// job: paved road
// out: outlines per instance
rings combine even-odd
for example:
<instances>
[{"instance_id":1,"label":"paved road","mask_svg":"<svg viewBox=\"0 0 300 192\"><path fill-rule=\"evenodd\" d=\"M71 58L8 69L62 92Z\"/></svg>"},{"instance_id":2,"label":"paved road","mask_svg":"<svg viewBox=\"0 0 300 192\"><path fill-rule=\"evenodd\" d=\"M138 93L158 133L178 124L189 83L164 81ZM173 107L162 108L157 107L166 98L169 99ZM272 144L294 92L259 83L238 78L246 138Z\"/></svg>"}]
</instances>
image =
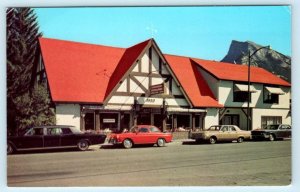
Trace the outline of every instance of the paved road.
<instances>
[{"instance_id":1,"label":"paved road","mask_svg":"<svg viewBox=\"0 0 300 192\"><path fill-rule=\"evenodd\" d=\"M213 145L207 144L195 144L192 142L173 142L162 148L154 147L140 147L127 150L120 148L113 148L109 145L105 145L100 148L97 146L86 152L70 151L64 151L18 154L8 156L8 186L211 186L228 185L232 186L241 185L288 185L291 181L291 141L285 140L286 141L266 142L253 142L217 144Z\"/></svg>"}]
</instances>

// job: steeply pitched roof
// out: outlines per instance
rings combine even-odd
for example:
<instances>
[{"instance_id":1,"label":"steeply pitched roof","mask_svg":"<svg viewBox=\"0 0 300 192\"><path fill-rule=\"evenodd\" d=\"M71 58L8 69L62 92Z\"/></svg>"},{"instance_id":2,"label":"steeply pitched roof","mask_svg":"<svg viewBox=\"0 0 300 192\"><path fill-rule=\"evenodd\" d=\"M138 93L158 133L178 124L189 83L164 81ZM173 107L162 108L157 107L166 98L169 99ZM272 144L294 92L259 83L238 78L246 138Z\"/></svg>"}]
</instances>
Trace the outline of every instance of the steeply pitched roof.
<instances>
[{"instance_id":1,"label":"steeply pitched roof","mask_svg":"<svg viewBox=\"0 0 300 192\"><path fill-rule=\"evenodd\" d=\"M149 43L151 41L150 39L140 43L128 48L124 53L117 66L111 77L107 88L106 91L105 97L109 95L114 88L124 75L135 62L141 53Z\"/></svg>"},{"instance_id":2,"label":"steeply pitched roof","mask_svg":"<svg viewBox=\"0 0 300 192\"><path fill-rule=\"evenodd\" d=\"M40 38L39 40L43 59L50 89L52 99L54 102L87 103L103 103L119 82L145 49L151 40L147 40L126 49L106 46L51 39L47 38ZM223 107L217 101L204 78L202 76L197 67L201 67L218 79L237 81L247 81L247 66L237 65L186 57L170 55L164 55L171 68L186 94L194 107ZM255 67L251 67L251 82L290 86L290 84L263 69Z\"/></svg>"},{"instance_id":3,"label":"steeply pitched roof","mask_svg":"<svg viewBox=\"0 0 300 192\"><path fill-rule=\"evenodd\" d=\"M194 63L190 58L186 57L177 56L171 55L164 55L170 65L181 85L187 94L194 107L222 107L224 106L220 105L214 96L207 83L204 79Z\"/></svg>"},{"instance_id":4,"label":"steeply pitched roof","mask_svg":"<svg viewBox=\"0 0 300 192\"><path fill-rule=\"evenodd\" d=\"M126 49L113 47L81 43L45 38L40 38L39 40L42 54L52 98L53 102L75 102L98 103L102 103L104 99L108 84L111 76L115 70Z\"/></svg>"},{"instance_id":5,"label":"steeply pitched roof","mask_svg":"<svg viewBox=\"0 0 300 192\"><path fill-rule=\"evenodd\" d=\"M226 63L222 62L212 61L194 58L191 59L201 67L217 78L222 80L243 81L247 82L248 80L248 66L244 65ZM254 83L271 84L285 86L292 86L288 82L284 80L269 72L262 68L256 67L251 66L250 81Z\"/></svg>"}]
</instances>

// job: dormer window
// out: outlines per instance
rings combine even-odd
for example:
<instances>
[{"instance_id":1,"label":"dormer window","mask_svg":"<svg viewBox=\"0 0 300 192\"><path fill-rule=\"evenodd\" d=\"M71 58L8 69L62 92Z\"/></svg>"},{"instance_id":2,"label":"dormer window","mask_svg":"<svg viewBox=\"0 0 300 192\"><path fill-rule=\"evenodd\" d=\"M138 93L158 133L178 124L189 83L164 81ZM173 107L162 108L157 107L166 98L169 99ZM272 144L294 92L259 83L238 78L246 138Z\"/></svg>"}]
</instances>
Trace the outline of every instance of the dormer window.
<instances>
[{"instance_id":1,"label":"dormer window","mask_svg":"<svg viewBox=\"0 0 300 192\"><path fill-rule=\"evenodd\" d=\"M278 87L266 86L264 86L264 103L273 104L278 104L279 102L279 95L283 95L284 93L282 89Z\"/></svg>"},{"instance_id":2,"label":"dormer window","mask_svg":"<svg viewBox=\"0 0 300 192\"><path fill-rule=\"evenodd\" d=\"M248 84L235 83L234 85L233 96L233 101L236 102L246 102L250 101L251 103L251 93L257 92L256 91L256 90L253 85L250 85L250 97L249 99L248 90Z\"/></svg>"}]
</instances>

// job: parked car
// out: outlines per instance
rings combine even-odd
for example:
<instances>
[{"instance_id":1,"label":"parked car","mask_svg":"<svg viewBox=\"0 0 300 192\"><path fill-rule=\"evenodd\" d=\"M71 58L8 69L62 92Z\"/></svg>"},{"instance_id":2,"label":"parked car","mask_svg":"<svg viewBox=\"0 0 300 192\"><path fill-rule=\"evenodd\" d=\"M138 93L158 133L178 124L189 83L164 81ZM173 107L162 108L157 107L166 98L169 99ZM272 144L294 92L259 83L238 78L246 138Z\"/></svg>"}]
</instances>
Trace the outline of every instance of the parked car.
<instances>
[{"instance_id":1,"label":"parked car","mask_svg":"<svg viewBox=\"0 0 300 192\"><path fill-rule=\"evenodd\" d=\"M291 126L286 124L269 124L271 125L267 125L264 129L259 129L251 131L252 139L255 140L268 140L273 141L277 139L290 138L291 138Z\"/></svg>"},{"instance_id":2,"label":"parked car","mask_svg":"<svg viewBox=\"0 0 300 192\"><path fill-rule=\"evenodd\" d=\"M43 126L30 128L24 135L20 136L9 136L7 140L7 153L10 154L16 151L33 150L47 149L62 148L68 148L77 147L79 150L84 151L88 149L90 145L100 144L104 143L105 139L106 139L106 135L102 134L98 134L84 133L77 129L73 126L67 126L58 125L54 126Z\"/></svg>"},{"instance_id":3,"label":"parked car","mask_svg":"<svg viewBox=\"0 0 300 192\"><path fill-rule=\"evenodd\" d=\"M218 142L230 141L231 142L235 140L239 143L241 143L245 140L250 140L251 134L251 132L242 130L237 126L235 125L214 125L216 126L212 126L206 130L199 131L193 132L191 131L189 134L189 138L194 140L199 143L204 141L208 141L209 143L214 144Z\"/></svg>"},{"instance_id":4,"label":"parked car","mask_svg":"<svg viewBox=\"0 0 300 192\"><path fill-rule=\"evenodd\" d=\"M135 127L134 127L127 132L119 133L115 133L111 134L109 139L109 143L111 143L114 145L123 145L123 147L128 149L129 148L133 147L133 145L142 144L157 144L158 147L163 147L167 143L171 142L172 140L172 134L170 133L165 133L161 132L158 128L152 125L139 125Z\"/></svg>"}]
</instances>

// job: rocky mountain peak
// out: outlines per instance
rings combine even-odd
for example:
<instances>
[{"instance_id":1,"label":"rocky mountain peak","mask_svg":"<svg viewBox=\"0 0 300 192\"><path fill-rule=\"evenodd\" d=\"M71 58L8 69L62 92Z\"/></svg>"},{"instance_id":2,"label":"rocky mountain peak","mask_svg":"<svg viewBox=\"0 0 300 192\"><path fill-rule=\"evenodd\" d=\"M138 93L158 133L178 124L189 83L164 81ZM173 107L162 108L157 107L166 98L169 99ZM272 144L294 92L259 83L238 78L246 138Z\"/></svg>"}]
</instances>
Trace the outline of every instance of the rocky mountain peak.
<instances>
[{"instance_id":1,"label":"rocky mountain peak","mask_svg":"<svg viewBox=\"0 0 300 192\"><path fill-rule=\"evenodd\" d=\"M262 49L251 57L251 65L261 67L289 82L291 82L291 58L275 50L269 49ZM221 61L224 62L234 63L238 64L247 65L248 63L248 52L252 53L258 49L262 46L253 42L249 41L242 42L234 40L232 40L229 50L227 54Z\"/></svg>"}]
</instances>

